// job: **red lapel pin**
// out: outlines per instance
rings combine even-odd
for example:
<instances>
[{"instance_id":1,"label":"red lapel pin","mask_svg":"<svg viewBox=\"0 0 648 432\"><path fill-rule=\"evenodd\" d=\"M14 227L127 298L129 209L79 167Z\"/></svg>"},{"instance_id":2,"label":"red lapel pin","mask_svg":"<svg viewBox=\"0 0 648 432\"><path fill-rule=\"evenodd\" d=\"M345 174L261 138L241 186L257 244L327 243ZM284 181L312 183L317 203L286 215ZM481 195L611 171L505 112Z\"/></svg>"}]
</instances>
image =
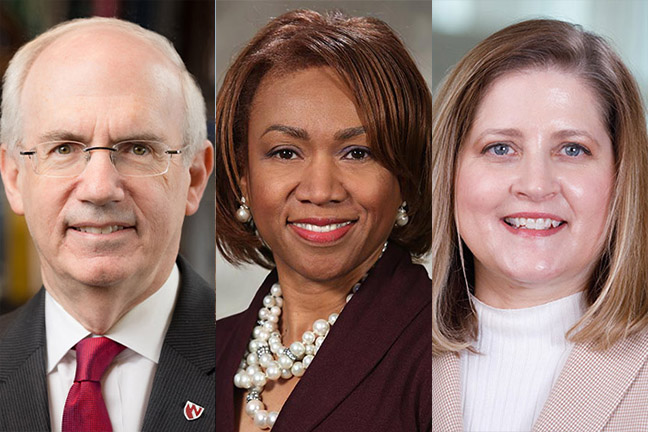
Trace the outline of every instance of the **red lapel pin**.
<instances>
[{"instance_id":1,"label":"red lapel pin","mask_svg":"<svg viewBox=\"0 0 648 432\"><path fill-rule=\"evenodd\" d=\"M185 418L190 421L196 419L200 417L204 411L203 407L194 403L188 400L185 405L183 410Z\"/></svg>"}]
</instances>

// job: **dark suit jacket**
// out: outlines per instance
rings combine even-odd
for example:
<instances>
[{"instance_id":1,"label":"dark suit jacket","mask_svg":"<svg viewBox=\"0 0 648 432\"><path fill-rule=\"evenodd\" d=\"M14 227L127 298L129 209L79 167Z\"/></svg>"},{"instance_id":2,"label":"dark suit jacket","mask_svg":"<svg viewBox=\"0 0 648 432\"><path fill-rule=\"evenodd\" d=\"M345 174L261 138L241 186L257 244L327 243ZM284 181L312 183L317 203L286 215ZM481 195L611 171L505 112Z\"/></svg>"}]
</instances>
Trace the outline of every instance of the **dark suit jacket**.
<instances>
[{"instance_id":1,"label":"dark suit jacket","mask_svg":"<svg viewBox=\"0 0 648 432\"><path fill-rule=\"evenodd\" d=\"M215 422L214 403L214 315L215 295L213 290L180 256L177 261L181 279L180 288L172 319L164 341L143 425L144 431L213 431ZM45 292L43 287L34 298L21 308L0 318L0 431L50 431L46 373ZM206 408L201 417L191 421L185 419L183 409L187 400Z\"/></svg>"},{"instance_id":2,"label":"dark suit jacket","mask_svg":"<svg viewBox=\"0 0 648 432\"><path fill-rule=\"evenodd\" d=\"M345 308L309 368L282 407L272 432L290 432L323 431L340 432L351 431L410 432L431 430L431 283L423 267L412 264L408 252L391 243L358 292ZM274 270L264 282L246 312L217 321L216 378L217 402L217 431L234 431L234 399L241 396L240 390L234 390L233 378L246 348L263 298L277 278Z\"/></svg>"}]
</instances>

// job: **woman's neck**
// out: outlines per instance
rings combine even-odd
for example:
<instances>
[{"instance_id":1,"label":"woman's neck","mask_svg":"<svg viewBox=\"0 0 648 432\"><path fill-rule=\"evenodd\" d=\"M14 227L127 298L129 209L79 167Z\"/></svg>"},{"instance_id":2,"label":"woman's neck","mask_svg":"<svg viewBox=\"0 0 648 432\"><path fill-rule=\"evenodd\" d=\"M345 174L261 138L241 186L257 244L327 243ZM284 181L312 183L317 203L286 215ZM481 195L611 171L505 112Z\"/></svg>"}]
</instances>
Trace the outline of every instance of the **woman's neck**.
<instances>
[{"instance_id":1,"label":"woman's neck","mask_svg":"<svg viewBox=\"0 0 648 432\"><path fill-rule=\"evenodd\" d=\"M312 330L313 322L319 319L327 320L330 314L339 313L345 304L346 298L353 288L372 267L381 255L382 248L363 263L345 274L326 280L313 280L298 273L281 262L277 261L277 269L279 281L283 295L284 303L279 328L282 335L282 341L285 346L296 340L300 340L303 333L308 330Z\"/></svg>"},{"instance_id":2,"label":"woman's neck","mask_svg":"<svg viewBox=\"0 0 648 432\"><path fill-rule=\"evenodd\" d=\"M313 322L319 319L327 320L330 314L339 313L345 304L346 298L353 286L362 276L351 276L333 281L311 281L304 278L290 277L285 277L279 272L279 283L282 290L284 302L279 328L282 335L283 345L288 346L292 341L300 340L303 333L308 330L312 330Z\"/></svg>"},{"instance_id":3,"label":"woman's neck","mask_svg":"<svg viewBox=\"0 0 648 432\"><path fill-rule=\"evenodd\" d=\"M475 297L485 304L500 309L518 309L542 305L571 295L585 290L588 281L581 278L566 278L547 282L543 281L526 283L497 276L476 266L475 277Z\"/></svg>"}]
</instances>

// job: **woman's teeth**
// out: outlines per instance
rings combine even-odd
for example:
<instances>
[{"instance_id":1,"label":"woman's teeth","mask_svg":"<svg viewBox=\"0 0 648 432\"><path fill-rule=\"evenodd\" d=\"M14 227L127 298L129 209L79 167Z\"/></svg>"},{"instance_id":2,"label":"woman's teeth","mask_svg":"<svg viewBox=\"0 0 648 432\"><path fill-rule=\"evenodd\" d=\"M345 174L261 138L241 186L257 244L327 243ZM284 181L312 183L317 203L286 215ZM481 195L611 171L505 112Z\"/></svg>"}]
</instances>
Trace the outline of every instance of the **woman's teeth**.
<instances>
[{"instance_id":1,"label":"woman's teeth","mask_svg":"<svg viewBox=\"0 0 648 432\"><path fill-rule=\"evenodd\" d=\"M504 221L511 226L517 229L521 229L522 228L532 230L546 230L551 228L555 228L559 226L565 222L561 221L555 220L548 218L505 218Z\"/></svg>"},{"instance_id":2,"label":"woman's teeth","mask_svg":"<svg viewBox=\"0 0 648 432\"><path fill-rule=\"evenodd\" d=\"M296 226L303 229L314 232L328 232L336 230L350 224L352 222L348 221L343 223L326 225L321 226L309 224L299 223L292 223Z\"/></svg>"}]
</instances>

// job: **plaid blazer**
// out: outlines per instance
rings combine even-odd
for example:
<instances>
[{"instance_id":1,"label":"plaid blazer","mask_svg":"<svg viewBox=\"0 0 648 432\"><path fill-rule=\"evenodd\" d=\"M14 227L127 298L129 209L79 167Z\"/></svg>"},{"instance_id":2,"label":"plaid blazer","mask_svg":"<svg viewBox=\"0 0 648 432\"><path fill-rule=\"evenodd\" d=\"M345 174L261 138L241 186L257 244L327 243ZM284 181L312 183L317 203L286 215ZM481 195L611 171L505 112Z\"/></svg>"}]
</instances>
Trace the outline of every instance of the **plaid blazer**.
<instances>
[{"instance_id":1,"label":"plaid blazer","mask_svg":"<svg viewBox=\"0 0 648 432\"><path fill-rule=\"evenodd\" d=\"M542 411L533 428L533 432L595 432L648 431L648 330L633 337L620 341L608 350L603 352L594 351L590 344L577 344L570 355ZM454 432L463 431L459 356L455 354L445 354L432 358L432 431L437 432Z\"/></svg>"}]
</instances>

